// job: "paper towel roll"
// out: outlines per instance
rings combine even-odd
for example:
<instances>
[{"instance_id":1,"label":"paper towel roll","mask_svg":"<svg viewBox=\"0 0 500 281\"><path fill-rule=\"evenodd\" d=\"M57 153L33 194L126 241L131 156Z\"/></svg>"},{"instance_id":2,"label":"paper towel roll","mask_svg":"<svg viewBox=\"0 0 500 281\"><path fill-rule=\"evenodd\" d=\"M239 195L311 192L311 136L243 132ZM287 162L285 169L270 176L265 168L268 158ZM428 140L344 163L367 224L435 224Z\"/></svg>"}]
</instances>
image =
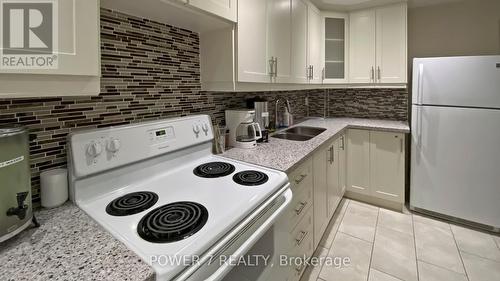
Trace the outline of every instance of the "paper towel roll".
<instances>
[{"instance_id":1,"label":"paper towel roll","mask_svg":"<svg viewBox=\"0 0 500 281\"><path fill-rule=\"evenodd\" d=\"M67 169L53 169L51 170L45 171L40 174L41 182L41 205L46 208L53 208L61 205L68 200L68 188Z\"/></svg>"}]
</instances>

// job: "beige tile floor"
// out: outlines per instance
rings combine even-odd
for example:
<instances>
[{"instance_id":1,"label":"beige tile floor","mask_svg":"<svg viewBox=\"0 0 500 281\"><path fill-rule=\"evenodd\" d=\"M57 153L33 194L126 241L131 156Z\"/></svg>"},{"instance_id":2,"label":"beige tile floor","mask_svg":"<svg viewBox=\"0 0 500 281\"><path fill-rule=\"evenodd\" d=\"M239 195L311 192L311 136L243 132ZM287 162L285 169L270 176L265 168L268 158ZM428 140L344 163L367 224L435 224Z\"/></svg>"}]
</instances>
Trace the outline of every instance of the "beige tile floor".
<instances>
[{"instance_id":1,"label":"beige tile floor","mask_svg":"<svg viewBox=\"0 0 500 281\"><path fill-rule=\"evenodd\" d=\"M410 213L404 214L347 199L343 199L314 255L318 257L350 258L351 264L342 267L326 265L308 268L300 281L500 281L500 237Z\"/></svg>"}]
</instances>

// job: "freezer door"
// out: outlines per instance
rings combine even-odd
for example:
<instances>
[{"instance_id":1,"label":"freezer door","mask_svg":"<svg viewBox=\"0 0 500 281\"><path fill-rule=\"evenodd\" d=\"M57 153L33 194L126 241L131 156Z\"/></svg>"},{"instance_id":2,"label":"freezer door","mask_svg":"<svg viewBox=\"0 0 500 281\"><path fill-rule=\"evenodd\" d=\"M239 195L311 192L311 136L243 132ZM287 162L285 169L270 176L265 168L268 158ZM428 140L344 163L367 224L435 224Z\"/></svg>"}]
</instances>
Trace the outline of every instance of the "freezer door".
<instances>
[{"instance_id":1,"label":"freezer door","mask_svg":"<svg viewBox=\"0 0 500 281\"><path fill-rule=\"evenodd\" d=\"M500 110L472 109L445 107L413 106L413 111L411 147L411 181L410 200L411 206L495 227L500 228Z\"/></svg>"},{"instance_id":2,"label":"freezer door","mask_svg":"<svg viewBox=\"0 0 500 281\"><path fill-rule=\"evenodd\" d=\"M414 59L413 70L413 81L412 96L413 104L483 107L488 108L500 108L500 56L476 56L474 57L421 58Z\"/></svg>"}]
</instances>

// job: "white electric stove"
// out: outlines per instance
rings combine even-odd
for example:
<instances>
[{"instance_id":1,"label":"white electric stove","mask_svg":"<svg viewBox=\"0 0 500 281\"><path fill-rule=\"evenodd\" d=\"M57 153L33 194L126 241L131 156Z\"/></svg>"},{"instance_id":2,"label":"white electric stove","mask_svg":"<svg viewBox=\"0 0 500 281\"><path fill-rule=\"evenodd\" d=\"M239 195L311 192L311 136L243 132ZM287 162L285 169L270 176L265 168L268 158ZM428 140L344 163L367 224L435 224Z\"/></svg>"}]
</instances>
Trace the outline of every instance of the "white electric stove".
<instances>
[{"instance_id":1,"label":"white electric stove","mask_svg":"<svg viewBox=\"0 0 500 281\"><path fill-rule=\"evenodd\" d=\"M157 280L221 280L232 270L232 265L227 258L237 259L249 251L273 225L290 203L292 197L286 173L217 156L211 153L213 137L209 116L201 115L75 133L69 136L70 195L73 201L108 231L154 268ZM255 280L264 279L264 273Z\"/></svg>"}]
</instances>

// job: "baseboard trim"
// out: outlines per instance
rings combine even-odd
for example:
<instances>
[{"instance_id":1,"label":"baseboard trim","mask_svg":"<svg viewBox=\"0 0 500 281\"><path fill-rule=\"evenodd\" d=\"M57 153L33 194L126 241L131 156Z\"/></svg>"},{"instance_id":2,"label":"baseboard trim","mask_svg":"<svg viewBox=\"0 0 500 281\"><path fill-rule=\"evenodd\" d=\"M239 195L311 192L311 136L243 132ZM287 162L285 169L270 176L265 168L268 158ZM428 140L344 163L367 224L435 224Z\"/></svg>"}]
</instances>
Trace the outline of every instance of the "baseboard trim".
<instances>
[{"instance_id":1,"label":"baseboard trim","mask_svg":"<svg viewBox=\"0 0 500 281\"><path fill-rule=\"evenodd\" d=\"M361 194L354 192L350 191L346 191L344 196L350 199L351 199L364 202L375 206L393 210L400 212L404 212L404 203L401 203L387 200L378 198L372 196Z\"/></svg>"}]
</instances>

